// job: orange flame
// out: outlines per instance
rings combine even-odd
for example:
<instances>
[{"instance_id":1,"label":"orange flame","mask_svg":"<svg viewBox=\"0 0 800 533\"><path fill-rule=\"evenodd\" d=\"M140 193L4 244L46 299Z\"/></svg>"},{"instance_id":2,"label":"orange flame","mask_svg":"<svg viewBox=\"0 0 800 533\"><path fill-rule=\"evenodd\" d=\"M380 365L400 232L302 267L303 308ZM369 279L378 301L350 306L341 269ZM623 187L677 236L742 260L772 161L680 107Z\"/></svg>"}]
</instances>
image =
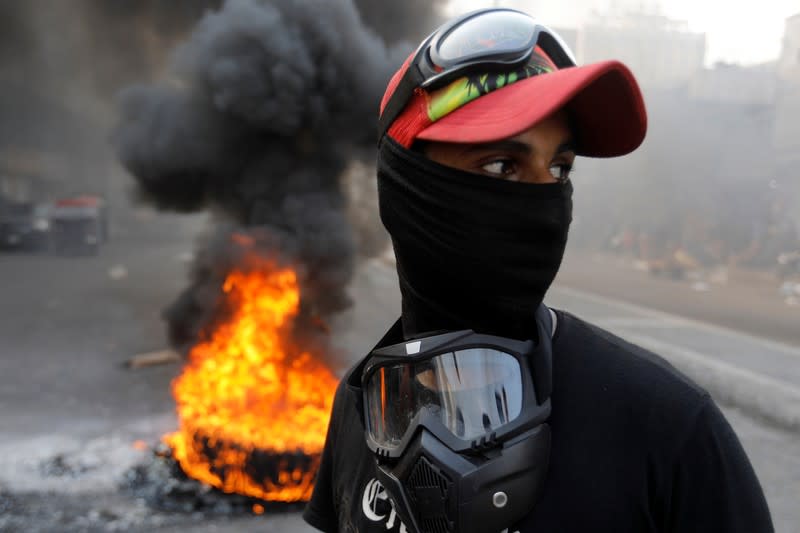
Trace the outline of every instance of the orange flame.
<instances>
[{"instance_id":1,"label":"orange flame","mask_svg":"<svg viewBox=\"0 0 800 533\"><path fill-rule=\"evenodd\" d=\"M295 271L270 264L258 271L229 273L223 287L227 302L233 310L229 317L217 326L208 339L193 347L183 373L174 380L173 387L180 423L179 431L163 437L187 475L225 491L239 493L269 501L307 501L310 497L321 455L337 380L330 370L310 353L300 350L291 339L291 326L298 313L300 295Z\"/></svg>"}]
</instances>

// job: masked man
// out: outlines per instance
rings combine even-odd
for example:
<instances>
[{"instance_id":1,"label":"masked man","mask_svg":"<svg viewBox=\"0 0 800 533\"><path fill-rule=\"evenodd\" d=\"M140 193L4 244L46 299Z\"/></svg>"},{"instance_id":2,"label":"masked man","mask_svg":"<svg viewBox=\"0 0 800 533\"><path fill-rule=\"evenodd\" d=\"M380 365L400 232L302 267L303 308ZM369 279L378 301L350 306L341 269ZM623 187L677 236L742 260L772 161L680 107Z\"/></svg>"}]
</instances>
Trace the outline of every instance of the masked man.
<instances>
[{"instance_id":1,"label":"masked man","mask_svg":"<svg viewBox=\"0 0 800 533\"><path fill-rule=\"evenodd\" d=\"M645 138L646 113L638 85L627 67L612 60L579 67L558 35L521 12L490 8L454 19L430 36L392 78L383 99L379 125L378 177L381 218L392 238L402 297L402 316L367 357L349 372L338 389L315 491L303 517L320 531L483 532L765 532L773 530L763 493L737 437L707 393L659 358L565 312L549 310L542 302L562 260L572 215L570 171L576 156L609 157L631 153Z\"/></svg>"}]
</instances>

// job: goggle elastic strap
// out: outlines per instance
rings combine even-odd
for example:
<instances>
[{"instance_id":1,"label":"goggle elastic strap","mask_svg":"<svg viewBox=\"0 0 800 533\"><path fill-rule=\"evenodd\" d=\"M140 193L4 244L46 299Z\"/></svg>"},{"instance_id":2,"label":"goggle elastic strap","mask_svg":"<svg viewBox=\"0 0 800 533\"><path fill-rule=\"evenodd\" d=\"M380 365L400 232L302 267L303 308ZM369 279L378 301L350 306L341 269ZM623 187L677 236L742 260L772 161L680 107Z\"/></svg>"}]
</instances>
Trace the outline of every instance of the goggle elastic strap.
<instances>
[{"instance_id":1,"label":"goggle elastic strap","mask_svg":"<svg viewBox=\"0 0 800 533\"><path fill-rule=\"evenodd\" d=\"M410 62L406 71L395 88L385 107L380 115L378 123L378 136L377 140L379 144L397 117L401 114L413 95L416 88L420 86L425 80L424 76L420 71L418 66L422 55L426 53L430 42L436 34L436 31L425 39L418 48Z\"/></svg>"},{"instance_id":2,"label":"goggle elastic strap","mask_svg":"<svg viewBox=\"0 0 800 533\"><path fill-rule=\"evenodd\" d=\"M416 66L413 63L408 66L408 71L401 79L392 96L380 116L378 124L378 144L381 141L395 120L402 112L408 103L416 88L422 83L421 76ZM409 74L413 70L418 75ZM402 98L401 95L409 95Z\"/></svg>"}]
</instances>

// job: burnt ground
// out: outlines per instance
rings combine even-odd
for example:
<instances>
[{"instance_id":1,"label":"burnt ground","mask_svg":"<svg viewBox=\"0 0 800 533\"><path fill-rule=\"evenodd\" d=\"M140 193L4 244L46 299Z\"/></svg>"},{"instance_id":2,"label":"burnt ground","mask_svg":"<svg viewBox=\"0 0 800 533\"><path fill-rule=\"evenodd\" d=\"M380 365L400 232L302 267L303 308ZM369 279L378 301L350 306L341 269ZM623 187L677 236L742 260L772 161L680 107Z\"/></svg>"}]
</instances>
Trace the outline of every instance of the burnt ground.
<instances>
[{"instance_id":1,"label":"burnt ground","mask_svg":"<svg viewBox=\"0 0 800 533\"><path fill-rule=\"evenodd\" d=\"M228 509L223 505L168 510L149 501L147 495L130 488L130 469L152 461L151 451L134 448L136 440L154 446L161 435L175 427L169 382L181 369L175 364L132 371L122 365L130 355L165 348L166 341L159 311L182 289L193 240L203 224L202 217L158 216L144 210L128 223L115 225L112 242L97 257L69 258L8 254L0 255L0 278L3 284L0 302L0 439L0 531L50 532L309 531L295 509L271 509L260 517L241 507ZM747 285L695 294L687 283L657 280L608 258L578 257L569 252L559 283L652 307L799 345L798 332L789 318L798 309L786 307L773 291ZM792 495L800 492L800 451L797 436L766 425L728 407L726 412L750 455L774 512L778 531L796 531L800 521ZM396 282L390 265L376 260L360 271L351 290L359 305L337 319L334 329L344 365L369 349L399 311ZM764 302L753 312L756 297Z\"/></svg>"}]
</instances>

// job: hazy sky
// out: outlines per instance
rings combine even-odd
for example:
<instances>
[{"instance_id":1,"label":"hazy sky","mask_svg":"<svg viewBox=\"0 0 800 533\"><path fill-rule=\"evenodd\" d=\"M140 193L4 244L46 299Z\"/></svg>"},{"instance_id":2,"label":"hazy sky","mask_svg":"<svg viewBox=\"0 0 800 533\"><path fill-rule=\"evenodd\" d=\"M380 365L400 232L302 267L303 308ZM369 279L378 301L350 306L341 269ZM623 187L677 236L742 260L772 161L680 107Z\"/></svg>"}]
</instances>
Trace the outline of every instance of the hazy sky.
<instances>
[{"instance_id":1,"label":"hazy sky","mask_svg":"<svg viewBox=\"0 0 800 533\"><path fill-rule=\"evenodd\" d=\"M800 0L497 0L450 0L449 13L458 13L494 4L522 9L555 26L575 26L590 16L593 10L603 11L614 5L622 9L643 6L652 11L657 10L674 19L686 20L693 31L707 33L707 64L722 61L749 64L776 59L779 53L785 18L800 12Z\"/></svg>"}]
</instances>

